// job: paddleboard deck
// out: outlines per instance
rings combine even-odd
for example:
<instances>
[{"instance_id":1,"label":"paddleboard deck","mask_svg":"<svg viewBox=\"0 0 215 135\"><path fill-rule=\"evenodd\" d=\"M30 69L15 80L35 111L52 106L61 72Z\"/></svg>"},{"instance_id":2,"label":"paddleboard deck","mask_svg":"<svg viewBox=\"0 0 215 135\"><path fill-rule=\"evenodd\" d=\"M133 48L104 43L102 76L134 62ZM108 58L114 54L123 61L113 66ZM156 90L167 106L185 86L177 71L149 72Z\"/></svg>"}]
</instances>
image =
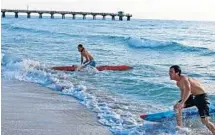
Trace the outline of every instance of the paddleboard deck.
<instances>
[{"instance_id":1,"label":"paddleboard deck","mask_svg":"<svg viewBox=\"0 0 215 135\"><path fill-rule=\"evenodd\" d=\"M96 67L98 71L110 70L119 71L123 71L132 69L132 67L125 65L119 65L113 66L109 66L105 65L107 66L98 66ZM53 67L50 69L65 71L75 71L76 70L78 66L74 65L70 66L59 66Z\"/></svg>"},{"instance_id":2,"label":"paddleboard deck","mask_svg":"<svg viewBox=\"0 0 215 135\"><path fill-rule=\"evenodd\" d=\"M176 112L173 110L168 111L162 112L150 114L144 114L140 115L140 118L144 119L144 120L156 122L161 122L166 120L175 119L176 115ZM187 118L193 116L197 116L199 115L198 111L196 107L190 107L192 108L187 108L183 109L183 110L182 114L183 118ZM211 113L209 114L215 113L215 106L214 104L210 104L209 108L210 107L209 111Z\"/></svg>"}]
</instances>

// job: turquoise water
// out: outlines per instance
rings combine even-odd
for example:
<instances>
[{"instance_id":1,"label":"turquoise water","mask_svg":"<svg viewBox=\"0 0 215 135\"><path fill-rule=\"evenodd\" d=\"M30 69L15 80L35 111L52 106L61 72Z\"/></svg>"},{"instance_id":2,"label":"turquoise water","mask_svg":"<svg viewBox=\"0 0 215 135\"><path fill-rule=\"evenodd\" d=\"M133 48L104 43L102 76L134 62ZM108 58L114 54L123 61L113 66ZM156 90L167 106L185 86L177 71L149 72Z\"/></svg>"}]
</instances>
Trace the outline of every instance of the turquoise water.
<instances>
[{"instance_id":1,"label":"turquoise water","mask_svg":"<svg viewBox=\"0 0 215 135\"><path fill-rule=\"evenodd\" d=\"M174 82L169 79L168 72L170 65L177 64L182 67L182 72L200 80L206 89L212 102L215 100L215 22L199 22L177 21L153 20L112 21L108 20L93 20L51 19L47 18L39 19L35 17L28 19L24 16L17 19L10 16L2 19L1 25L2 29L2 79L13 79L30 82L38 83L46 87L62 91L62 94L70 95L78 100L88 108L98 114L98 121L104 125L109 127L114 134L177 134L174 129L175 125L174 121L164 124L157 125L156 123L144 122L139 118L139 114L157 112L172 109L172 105L179 99L179 92ZM64 72L51 70L50 67L57 66L80 64L80 55L76 48L79 43L83 44L93 55L98 65L128 65L134 68L128 71L104 71L100 72L89 69L79 72ZM197 133L199 128L208 132L203 126L195 125L196 121L190 123L185 126L191 127L193 133Z\"/></svg>"}]
</instances>

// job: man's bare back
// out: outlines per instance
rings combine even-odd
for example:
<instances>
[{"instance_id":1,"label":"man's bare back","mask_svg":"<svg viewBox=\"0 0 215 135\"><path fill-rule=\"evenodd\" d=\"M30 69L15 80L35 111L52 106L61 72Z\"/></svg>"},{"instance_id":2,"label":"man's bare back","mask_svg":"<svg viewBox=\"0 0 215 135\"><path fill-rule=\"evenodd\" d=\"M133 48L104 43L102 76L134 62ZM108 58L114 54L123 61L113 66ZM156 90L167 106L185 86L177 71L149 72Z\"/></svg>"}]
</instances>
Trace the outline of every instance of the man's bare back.
<instances>
[{"instance_id":1,"label":"man's bare back","mask_svg":"<svg viewBox=\"0 0 215 135\"><path fill-rule=\"evenodd\" d=\"M177 82L177 86L179 87L181 91L184 91L184 85L185 87L184 82L187 81L188 81L191 89L191 94L193 95L197 95L205 93L205 91L203 87L198 80L195 79L184 75L181 75L181 77L180 81Z\"/></svg>"},{"instance_id":2,"label":"man's bare back","mask_svg":"<svg viewBox=\"0 0 215 135\"><path fill-rule=\"evenodd\" d=\"M83 57L86 59L86 63L88 61L92 61L93 60L93 56L84 48L84 49L81 53L82 57Z\"/></svg>"}]
</instances>

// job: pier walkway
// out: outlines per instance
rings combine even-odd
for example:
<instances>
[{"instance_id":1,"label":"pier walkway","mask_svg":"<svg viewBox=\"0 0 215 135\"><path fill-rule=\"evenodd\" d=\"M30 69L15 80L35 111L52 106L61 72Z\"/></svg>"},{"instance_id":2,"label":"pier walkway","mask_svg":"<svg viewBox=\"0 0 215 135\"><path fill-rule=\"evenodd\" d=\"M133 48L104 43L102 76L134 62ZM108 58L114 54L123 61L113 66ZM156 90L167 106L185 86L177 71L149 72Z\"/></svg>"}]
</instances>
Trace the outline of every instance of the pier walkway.
<instances>
[{"instance_id":1,"label":"pier walkway","mask_svg":"<svg viewBox=\"0 0 215 135\"><path fill-rule=\"evenodd\" d=\"M96 16L102 16L102 18L104 21L106 16L111 16L112 20L115 20L115 17L118 16L120 21L122 21L124 16L125 17L127 18L127 21L131 21L130 20L132 16L131 14L126 14L122 11L120 11L117 13L107 13L91 12L82 12L66 11L56 11L40 10L23 10L7 9L1 9L2 14L2 18L6 17L6 12L11 12L15 13L15 18L18 18L18 14L21 13L25 13L27 14L27 18L30 18L31 17L31 13L37 13L39 14L39 18L42 18L42 16L44 13L52 15L50 16L53 20L54 16L54 14L60 14L62 15L62 19L65 19L65 15L67 14L71 14L73 19L77 18L76 17L76 15L81 15L83 16L83 20L84 18L85 20L87 15L91 15L93 18L94 21L96 18Z\"/></svg>"}]
</instances>

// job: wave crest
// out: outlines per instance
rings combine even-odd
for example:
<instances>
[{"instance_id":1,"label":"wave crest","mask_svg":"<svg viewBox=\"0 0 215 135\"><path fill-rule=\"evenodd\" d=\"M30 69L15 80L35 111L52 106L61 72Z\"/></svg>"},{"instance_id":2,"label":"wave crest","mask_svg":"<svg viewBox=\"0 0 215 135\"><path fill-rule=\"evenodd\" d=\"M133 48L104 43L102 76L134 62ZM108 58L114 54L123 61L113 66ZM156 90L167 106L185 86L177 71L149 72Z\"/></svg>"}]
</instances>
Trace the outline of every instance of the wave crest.
<instances>
[{"instance_id":1,"label":"wave crest","mask_svg":"<svg viewBox=\"0 0 215 135\"><path fill-rule=\"evenodd\" d=\"M130 37L126 39L126 43L127 43L129 47L136 49L149 49L165 51L172 51L189 52L197 52L201 55L205 56L210 55L210 56L215 54L215 52L207 48L201 47L187 46L177 42L171 41L164 41L154 40L143 38L134 38Z\"/></svg>"},{"instance_id":2,"label":"wave crest","mask_svg":"<svg viewBox=\"0 0 215 135\"><path fill-rule=\"evenodd\" d=\"M152 40L143 38L139 39L141 38L133 38L129 37L127 40L129 46L135 48L158 48L165 47L173 45L178 45L178 43L174 42L168 42L160 41Z\"/></svg>"}]
</instances>

